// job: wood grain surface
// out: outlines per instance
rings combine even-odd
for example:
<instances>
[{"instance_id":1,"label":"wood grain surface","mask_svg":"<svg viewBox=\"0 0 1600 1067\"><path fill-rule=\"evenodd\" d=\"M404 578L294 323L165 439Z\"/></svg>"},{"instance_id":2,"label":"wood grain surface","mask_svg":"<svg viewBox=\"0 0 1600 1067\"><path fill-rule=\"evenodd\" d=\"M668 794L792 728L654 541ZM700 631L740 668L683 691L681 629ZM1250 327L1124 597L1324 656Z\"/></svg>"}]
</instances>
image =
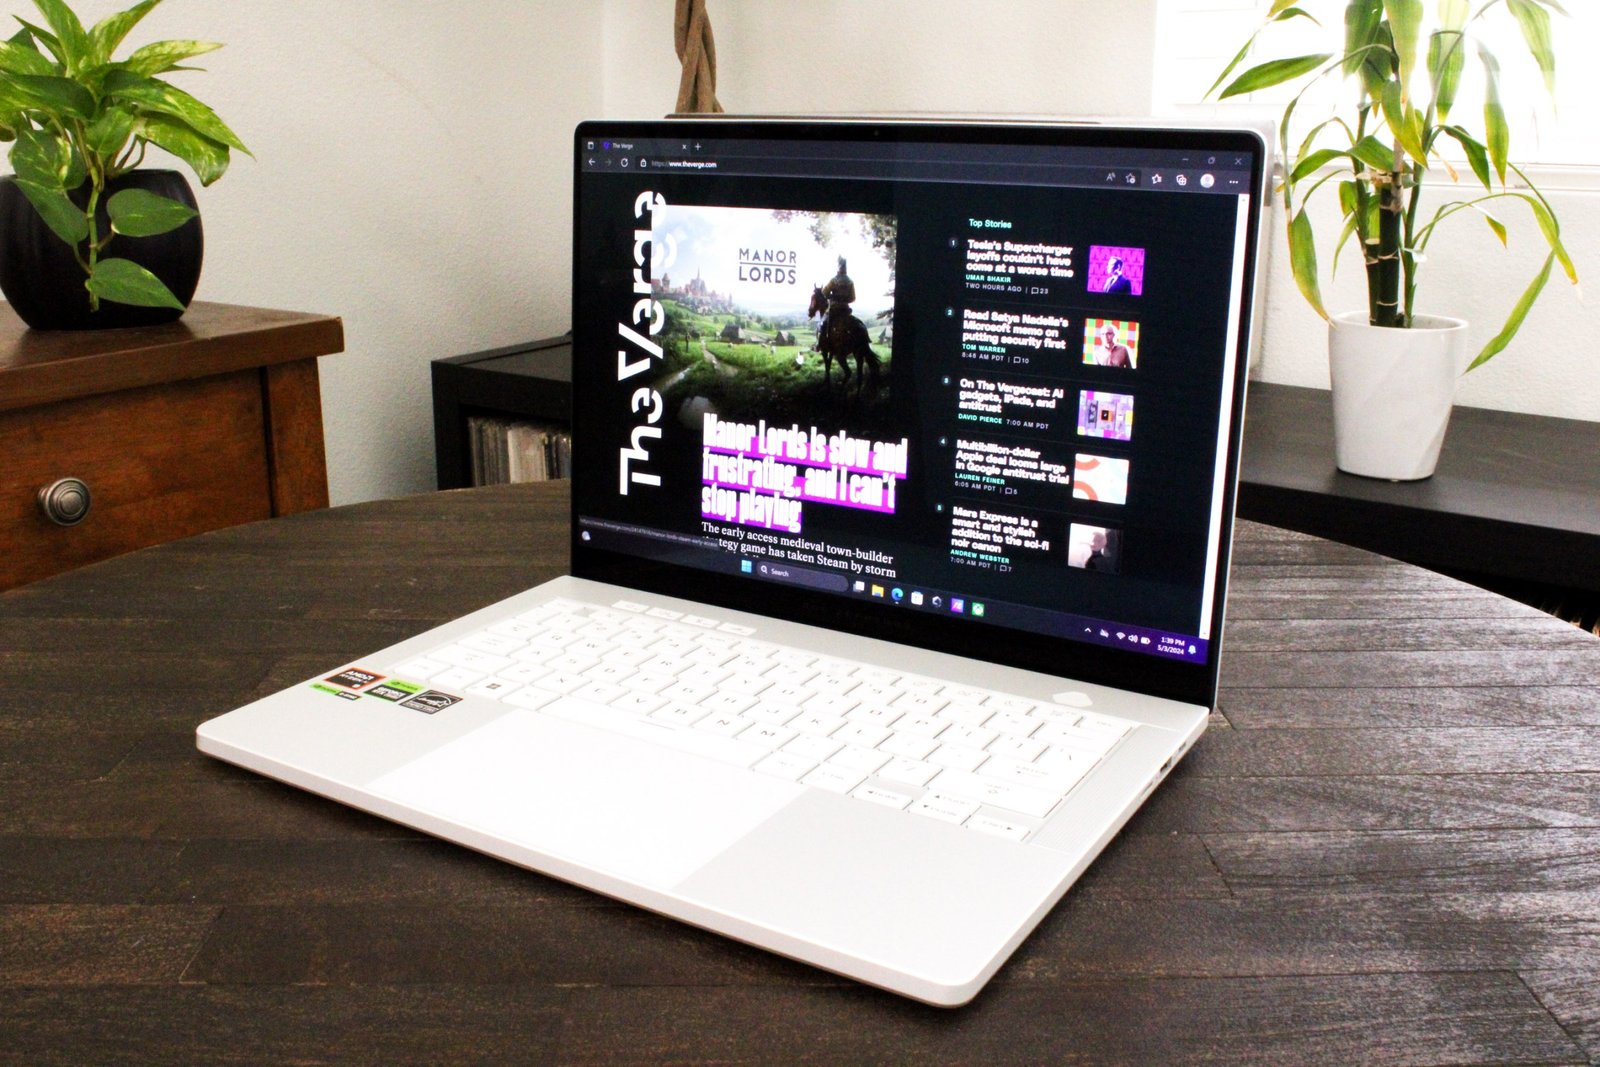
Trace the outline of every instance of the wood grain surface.
<instances>
[{"instance_id":1,"label":"wood grain surface","mask_svg":"<svg viewBox=\"0 0 1600 1067\"><path fill-rule=\"evenodd\" d=\"M954 1012L925 1008L515 868L209 760L194 751L193 728L209 717L563 572L566 565L566 488L562 483L454 492L306 513L165 544L0 595L0 1063L1301 1064L1600 1063L1600 641L1508 600L1357 550L1246 522L1239 525L1220 707L1199 745L972 1006Z\"/></svg>"}]
</instances>

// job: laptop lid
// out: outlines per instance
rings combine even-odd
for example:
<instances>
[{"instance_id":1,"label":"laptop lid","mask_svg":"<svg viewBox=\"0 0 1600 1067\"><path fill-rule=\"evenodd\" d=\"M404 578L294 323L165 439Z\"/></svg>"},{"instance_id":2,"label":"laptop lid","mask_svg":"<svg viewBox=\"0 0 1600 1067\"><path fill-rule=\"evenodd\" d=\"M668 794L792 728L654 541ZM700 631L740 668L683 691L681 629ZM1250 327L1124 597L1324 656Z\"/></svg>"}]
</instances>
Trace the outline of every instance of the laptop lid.
<instances>
[{"instance_id":1,"label":"laptop lid","mask_svg":"<svg viewBox=\"0 0 1600 1067\"><path fill-rule=\"evenodd\" d=\"M573 308L573 574L1202 705L1214 704L1237 472L1265 150L1254 132L1058 125L722 121L588 122L576 130Z\"/></svg>"}]
</instances>

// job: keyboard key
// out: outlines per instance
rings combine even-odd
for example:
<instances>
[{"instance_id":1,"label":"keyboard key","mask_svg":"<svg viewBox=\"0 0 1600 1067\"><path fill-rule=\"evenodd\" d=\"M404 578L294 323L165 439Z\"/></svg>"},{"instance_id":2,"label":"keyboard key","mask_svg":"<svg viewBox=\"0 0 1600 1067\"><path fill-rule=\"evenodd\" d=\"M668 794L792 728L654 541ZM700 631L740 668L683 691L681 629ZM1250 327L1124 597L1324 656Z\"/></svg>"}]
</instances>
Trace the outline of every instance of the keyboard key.
<instances>
[{"instance_id":1,"label":"keyboard key","mask_svg":"<svg viewBox=\"0 0 1600 1067\"><path fill-rule=\"evenodd\" d=\"M817 714L807 711L790 720L787 725L801 733L821 737L830 735L844 724L845 720L837 717Z\"/></svg>"},{"instance_id":2,"label":"keyboard key","mask_svg":"<svg viewBox=\"0 0 1600 1067\"><path fill-rule=\"evenodd\" d=\"M938 737L949 725L946 721L941 720L930 714L922 713L912 713L897 720L894 727L897 732L907 732L930 738Z\"/></svg>"},{"instance_id":3,"label":"keyboard key","mask_svg":"<svg viewBox=\"0 0 1600 1067\"><path fill-rule=\"evenodd\" d=\"M446 669L450 665L443 661L429 657L419 657L408 661L394 668L393 671L396 675L421 681L429 679L434 675Z\"/></svg>"},{"instance_id":4,"label":"keyboard key","mask_svg":"<svg viewBox=\"0 0 1600 1067\"><path fill-rule=\"evenodd\" d=\"M711 713L696 722L694 728L701 731L732 738L750 725L749 721L734 714ZM750 746L756 749L760 746Z\"/></svg>"},{"instance_id":5,"label":"keyboard key","mask_svg":"<svg viewBox=\"0 0 1600 1067\"><path fill-rule=\"evenodd\" d=\"M866 665L856 665L851 674L860 681L885 687L892 686L900 677L901 673L883 668Z\"/></svg>"},{"instance_id":6,"label":"keyboard key","mask_svg":"<svg viewBox=\"0 0 1600 1067\"><path fill-rule=\"evenodd\" d=\"M731 714L738 714L754 706L757 697L737 692L719 689L698 702L710 711Z\"/></svg>"},{"instance_id":7,"label":"keyboard key","mask_svg":"<svg viewBox=\"0 0 1600 1067\"><path fill-rule=\"evenodd\" d=\"M900 710L908 713L930 715L942 709L949 702L942 697L924 693L910 692L902 692L893 700L893 706Z\"/></svg>"},{"instance_id":8,"label":"keyboard key","mask_svg":"<svg viewBox=\"0 0 1600 1067\"><path fill-rule=\"evenodd\" d=\"M860 772L851 770L830 764L825 764L808 773L802 780L802 784L841 794L847 794L864 780L864 775Z\"/></svg>"},{"instance_id":9,"label":"keyboard key","mask_svg":"<svg viewBox=\"0 0 1600 1067\"><path fill-rule=\"evenodd\" d=\"M805 734L800 734L789 741L783 746L783 750L804 756L818 762L826 760L841 749L843 745L828 738Z\"/></svg>"},{"instance_id":10,"label":"keyboard key","mask_svg":"<svg viewBox=\"0 0 1600 1067\"><path fill-rule=\"evenodd\" d=\"M768 723L756 722L750 725L738 735L741 740L759 745L768 750L776 749L797 736L794 731Z\"/></svg>"},{"instance_id":11,"label":"keyboard key","mask_svg":"<svg viewBox=\"0 0 1600 1067\"><path fill-rule=\"evenodd\" d=\"M938 746L938 742L934 739L907 733L897 733L878 744L878 749L891 755L917 760L922 760Z\"/></svg>"},{"instance_id":12,"label":"keyboard key","mask_svg":"<svg viewBox=\"0 0 1600 1067\"><path fill-rule=\"evenodd\" d=\"M571 692L574 696L600 704L608 704L619 697L625 695L628 691L619 685L613 683L601 681L588 681Z\"/></svg>"},{"instance_id":13,"label":"keyboard key","mask_svg":"<svg viewBox=\"0 0 1600 1067\"><path fill-rule=\"evenodd\" d=\"M969 818L966 823L967 828L995 836L1021 842L1029 835L1029 829L1024 825L986 813L980 813Z\"/></svg>"},{"instance_id":14,"label":"keyboard key","mask_svg":"<svg viewBox=\"0 0 1600 1067\"><path fill-rule=\"evenodd\" d=\"M798 708L781 704L768 703L767 695L763 694L760 700L744 714L755 721L782 726L800 715Z\"/></svg>"},{"instance_id":15,"label":"keyboard key","mask_svg":"<svg viewBox=\"0 0 1600 1067\"><path fill-rule=\"evenodd\" d=\"M481 675L490 673L509 665L512 661L509 657L469 648L459 644L452 644L435 650L428 658L444 661L448 665L476 671Z\"/></svg>"},{"instance_id":16,"label":"keyboard key","mask_svg":"<svg viewBox=\"0 0 1600 1067\"><path fill-rule=\"evenodd\" d=\"M987 749L990 754L1028 763L1046 750L1046 745L1032 738L1002 735L990 744Z\"/></svg>"},{"instance_id":17,"label":"keyboard key","mask_svg":"<svg viewBox=\"0 0 1600 1067\"><path fill-rule=\"evenodd\" d=\"M851 792L851 796L871 802L898 809L905 809L913 799L908 795L868 783L859 786Z\"/></svg>"},{"instance_id":18,"label":"keyboard key","mask_svg":"<svg viewBox=\"0 0 1600 1067\"><path fill-rule=\"evenodd\" d=\"M1018 712L999 712L985 723L985 728L997 731L1002 734L1013 735L1019 737L1028 737L1041 725L1040 721Z\"/></svg>"},{"instance_id":19,"label":"keyboard key","mask_svg":"<svg viewBox=\"0 0 1600 1067\"><path fill-rule=\"evenodd\" d=\"M919 760L897 757L891 760L876 772L876 778L903 785L923 787L942 768Z\"/></svg>"},{"instance_id":20,"label":"keyboard key","mask_svg":"<svg viewBox=\"0 0 1600 1067\"><path fill-rule=\"evenodd\" d=\"M907 808L910 812L955 824L960 824L979 811L979 804L961 799L928 792L916 800Z\"/></svg>"},{"instance_id":21,"label":"keyboard key","mask_svg":"<svg viewBox=\"0 0 1600 1067\"><path fill-rule=\"evenodd\" d=\"M430 683L436 687L450 689L464 689L486 676L482 673L462 667L450 667L432 676Z\"/></svg>"},{"instance_id":22,"label":"keyboard key","mask_svg":"<svg viewBox=\"0 0 1600 1067\"><path fill-rule=\"evenodd\" d=\"M582 674L560 669L550 670L539 682L542 687L564 693L570 692L586 684L587 680Z\"/></svg>"},{"instance_id":23,"label":"keyboard key","mask_svg":"<svg viewBox=\"0 0 1600 1067\"><path fill-rule=\"evenodd\" d=\"M992 710L972 704L962 703L950 703L936 713L940 717L964 726L975 727L981 726L995 714Z\"/></svg>"},{"instance_id":24,"label":"keyboard key","mask_svg":"<svg viewBox=\"0 0 1600 1067\"><path fill-rule=\"evenodd\" d=\"M558 698L561 694L534 686L526 686L508 694L502 698L502 702L509 705L530 710L536 710Z\"/></svg>"},{"instance_id":25,"label":"keyboard key","mask_svg":"<svg viewBox=\"0 0 1600 1067\"><path fill-rule=\"evenodd\" d=\"M859 704L844 715L847 720L855 722L863 722L886 727L894 724L901 718L902 712L883 704L875 703Z\"/></svg>"},{"instance_id":26,"label":"keyboard key","mask_svg":"<svg viewBox=\"0 0 1600 1067\"><path fill-rule=\"evenodd\" d=\"M682 726L690 726L708 714L704 709L692 705L678 703L665 706L650 713L649 717Z\"/></svg>"},{"instance_id":27,"label":"keyboard key","mask_svg":"<svg viewBox=\"0 0 1600 1067\"><path fill-rule=\"evenodd\" d=\"M889 754L856 745L847 745L829 758L827 764L844 769L859 772L864 775L874 772L891 758Z\"/></svg>"},{"instance_id":28,"label":"keyboard key","mask_svg":"<svg viewBox=\"0 0 1600 1067\"><path fill-rule=\"evenodd\" d=\"M526 642L521 638L491 631L486 631L464 637L458 643L461 647L506 656L522 647Z\"/></svg>"},{"instance_id":29,"label":"keyboard key","mask_svg":"<svg viewBox=\"0 0 1600 1067\"><path fill-rule=\"evenodd\" d=\"M981 750L953 744L942 744L926 757L927 761L938 766L970 771L974 770L988 758L988 754Z\"/></svg>"},{"instance_id":30,"label":"keyboard key","mask_svg":"<svg viewBox=\"0 0 1600 1067\"><path fill-rule=\"evenodd\" d=\"M753 769L768 774L788 780L797 780L815 767L817 762L800 755L784 751L779 751L767 756L754 764Z\"/></svg>"},{"instance_id":31,"label":"keyboard key","mask_svg":"<svg viewBox=\"0 0 1600 1067\"><path fill-rule=\"evenodd\" d=\"M612 707L638 714L647 714L663 707L669 702L657 695L633 690L627 690L609 702ZM581 689L577 695L583 695Z\"/></svg>"},{"instance_id":32,"label":"keyboard key","mask_svg":"<svg viewBox=\"0 0 1600 1067\"><path fill-rule=\"evenodd\" d=\"M848 722L832 735L834 739L846 744L868 748L874 748L891 737L891 732L887 729L871 723Z\"/></svg>"},{"instance_id":33,"label":"keyboard key","mask_svg":"<svg viewBox=\"0 0 1600 1067\"><path fill-rule=\"evenodd\" d=\"M1007 809L1030 817L1043 817L1059 802L1059 795L1042 790L983 777L977 773L945 769L930 783L935 792Z\"/></svg>"},{"instance_id":34,"label":"keyboard key","mask_svg":"<svg viewBox=\"0 0 1600 1067\"><path fill-rule=\"evenodd\" d=\"M545 666L528 662L516 662L498 671L498 676L508 680L524 684L532 682L545 675L549 674L550 670Z\"/></svg>"},{"instance_id":35,"label":"keyboard key","mask_svg":"<svg viewBox=\"0 0 1600 1067\"><path fill-rule=\"evenodd\" d=\"M499 699L518 688L517 683L501 677L490 676L472 684L464 689L466 695L485 697L493 699Z\"/></svg>"},{"instance_id":36,"label":"keyboard key","mask_svg":"<svg viewBox=\"0 0 1600 1067\"><path fill-rule=\"evenodd\" d=\"M978 776L1035 788L1059 795L1063 795L1072 788L1092 764L1086 761L1080 764L1067 764L1063 766L1045 766L993 756L975 771Z\"/></svg>"}]
</instances>

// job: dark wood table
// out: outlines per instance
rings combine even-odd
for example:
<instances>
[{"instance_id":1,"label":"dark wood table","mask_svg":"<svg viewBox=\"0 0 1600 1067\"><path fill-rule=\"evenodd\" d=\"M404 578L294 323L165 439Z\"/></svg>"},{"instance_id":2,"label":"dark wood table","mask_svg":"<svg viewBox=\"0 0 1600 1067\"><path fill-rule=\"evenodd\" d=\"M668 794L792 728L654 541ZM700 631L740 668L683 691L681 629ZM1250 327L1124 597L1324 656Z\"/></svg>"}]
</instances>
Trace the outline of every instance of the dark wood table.
<instances>
[{"instance_id":1,"label":"dark wood table","mask_svg":"<svg viewBox=\"0 0 1600 1067\"><path fill-rule=\"evenodd\" d=\"M1028 1063L1594 1063L1600 1048L1600 640L1502 597L1362 551L1255 524L1240 523L1220 712L1192 754L972 1006L953 1012L922 1007L508 866L201 757L192 730L206 718L562 572L566 561L563 483L455 492L313 512L164 544L0 595L0 1060L9 1063Z\"/></svg>"}]
</instances>

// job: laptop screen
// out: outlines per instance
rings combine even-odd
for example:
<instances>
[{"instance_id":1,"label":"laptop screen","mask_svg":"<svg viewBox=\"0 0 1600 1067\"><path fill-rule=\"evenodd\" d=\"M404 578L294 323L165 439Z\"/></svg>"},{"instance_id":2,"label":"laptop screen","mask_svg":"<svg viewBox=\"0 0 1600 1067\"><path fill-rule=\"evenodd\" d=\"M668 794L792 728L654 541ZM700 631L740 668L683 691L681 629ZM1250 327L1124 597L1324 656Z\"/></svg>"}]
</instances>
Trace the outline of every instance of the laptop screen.
<instances>
[{"instance_id":1,"label":"laptop screen","mask_svg":"<svg viewBox=\"0 0 1600 1067\"><path fill-rule=\"evenodd\" d=\"M1214 695L1264 158L1254 133L1062 126L743 122L586 123L577 130L574 302L574 574L1197 702Z\"/></svg>"}]
</instances>

